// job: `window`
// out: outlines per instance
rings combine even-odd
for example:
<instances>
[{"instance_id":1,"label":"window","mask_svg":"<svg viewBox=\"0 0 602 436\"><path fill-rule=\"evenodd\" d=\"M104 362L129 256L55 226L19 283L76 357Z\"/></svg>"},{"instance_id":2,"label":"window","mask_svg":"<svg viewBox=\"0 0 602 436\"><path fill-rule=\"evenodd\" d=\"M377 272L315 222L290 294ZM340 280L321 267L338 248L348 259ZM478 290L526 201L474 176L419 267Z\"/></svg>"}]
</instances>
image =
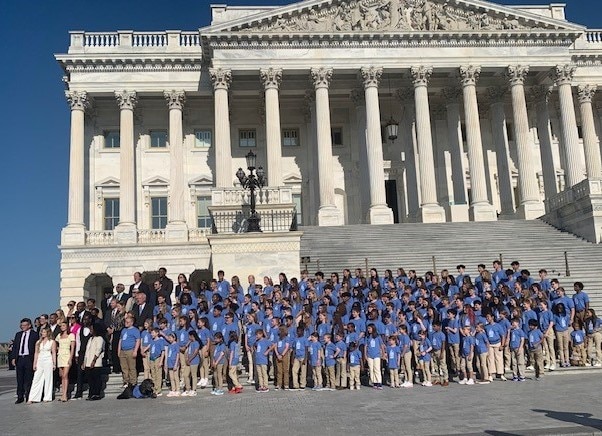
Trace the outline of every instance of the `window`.
<instances>
[{"instance_id":1,"label":"window","mask_svg":"<svg viewBox=\"0 0 602 436\"><path fill-rule=\"evenodd\" d=\"M167 145L167 131L163 130L155 130L150 132L151 142L151 148L165 148Z\"/></svg>"},{"instance_id":2,"label":"window","mask_svg":"<svg viewBox=\"0 0 602 436\"><path fill-rule=\"evenodd\" d=\"M104 134L104 141L105 139L104 147L107 148L119 148L120 146L120 132L118 131L106 131Z\"/></svg>"},{"instance_id":3,"label":"window","mask_svg":"<svg viewBox=\"0 0 602 436\"><path fill-rule=\"evenodd\" d=\"M289 146L299 146L299 130L297 129L283 129L282 132L282 145L286 147Z\"/></svg>"},{"instance_id":4,"label":"window","mask_svg":"<svg viewBox=\"0 0 602 436\"><path fill-rule=\"evenodd\" d=\"M297 225L300 225L299 226L303 224L302 217L302 199L301 194L293 194L292 196L293 202L295 205L296 211Z\"/></svg>"},{"instance_id":5,"label":"window","mask_svg":"<svg viewBox=\"0 0 602 436\"><path fill-rule=\"evenodd\" d=\"M335 127L331 128L331 133L332 145L335 146L342 146L343 144L343 139L342 128L338 127Z\"/></svg>"},{"instance_id":6,"label":"window","mask_svg":"<svg viewBox=\"0 0 602 436\"><path fill-rule=\"evenodd\" d=\"M164 229L167 224L167 197L153 197L151 200L151 221L152 229Z\"/></svg>"},{"instance_id":7,"label":"window","mask_svg":"<svg viewBox=\"0 0 602 436\"><path fill-rule=\"evenodd\" d=\"M209 228L212 226L211 219L209 212L209 207L211 203L211 196L197 196L197 228Z\"/></svg>"},{"instance_id":8,"label":"window","mask_svg":"<svg viewBox=\"0 0 602 436\"><path fill-rule=\"evenodd\" d=\"M211 147L212 143L212 131L210 130L196 130L195 133L195 147L200 148L207 148Z\"/></svg>"},{"instance_id":9,"label":"window","mask_svg":"<svg viewBox=\"0 0 602 436\"><path fill-rule=\"evenodd\" d=\"M119 222L119 198L106 198L104 201L104 230L114 230Z\"/></svg>"},{"instance_id":10,"label":"window","mask_svg":"<svg viewBox=\"0 0 602 436\"><path fill-rule=\"evenodd\" d=\"M243 130L239 130L239 146L242 147L255 147L256 145L256 130L254 129L241 129Z\"/></svg>"}]
</instances>

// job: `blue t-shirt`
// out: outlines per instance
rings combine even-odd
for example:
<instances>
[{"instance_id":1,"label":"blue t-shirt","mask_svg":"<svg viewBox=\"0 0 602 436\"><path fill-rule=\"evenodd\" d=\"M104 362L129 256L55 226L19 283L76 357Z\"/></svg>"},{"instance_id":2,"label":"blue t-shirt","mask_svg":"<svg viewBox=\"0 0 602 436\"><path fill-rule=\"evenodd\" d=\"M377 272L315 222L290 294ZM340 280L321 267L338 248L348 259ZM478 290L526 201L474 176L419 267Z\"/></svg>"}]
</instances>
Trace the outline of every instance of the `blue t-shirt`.
<instances>
[{"instance_id":1,"label":"blue t-shirt","mask_svg":"<svg viewBox=\"0 0 602 436\"><path fill-rule=\"evenodd\" d=\"M195 340L188 345L188 346L186 350L187 356L190 359L190 358L194 353L200 349L200 344ZM198 352L195 357L190 360L190 361L190 365L199 365L200 363L200 356Z\"/></svg>"},{"instance_id":2,"label":"blue t-shirt","mask_svg":"<svg viewBox=\"0 0 602 436\"><path fill-rule=\"evenodd\" d=\"M401 354L404 355L411 352L412 350L411 345L411 341L410 337L406 334L400 334L398 338L399 342L399 346Z\"/></svg>"},{"instance_id":3,"label":"blue t-shirt","mask_svg":"<svg viewBox=\"0 0 602 436\"><path fill-rule=\"evenodd\" d=\"M352 367L356 367L360 365L361 363L361 353L358 348L353 351L349 351L349 365Z\"/></svg>"},{"instance_id":4,"label":"blue t-shirt","mask_svg":"<svg viewBox=\"0 0 602 436\"><path fill-rule=\"evenodd\" d=\"M307 339L304 337L296 337L293 345L294 347L294 357L297 359L304 359L306 355Z\"/></svg>"},{"instance_id":5,"label":"blue t-shirt","mask_svg":"<svg viewBox=\"0 0 602 436\"><path fill-rule=\"evenodd\" d=\"M152 341L152 337L149 331L145 330L143 331L142 331L140 335L141 339L141 347L145 348L145 347L149 346Z\"/></svg>"},{"instance_id":6,"label":"blue t-shirt","mask_svg":"<svg viewBox=\"0 0 602 436\"><path fill-rule=\"evenodd\" d=\"M284 352L288 343L287 337L283 339L278 339L276 342L276 349L278 353L278 354L282 355Z\"/></svg>"},{"instance_id":7,"label":"blue t-shirt","mask_svg":"<svg viewBox=\"0 0 602 436\"><path fill-rule=\"evenodd\" d=\"M504 334L503 329L500 325L495 323L485 325L485 330L487 334L487 338L489 343L494 345L500 343Z\"/></svg>"},{"instance_id":8,"label":"blue t-shirt","mask_svg":"<svg viewBox=\"0 0 602 436\"><path fill-rule=\"evenodd\" d=\"M339 341L335 343L336 348L338 351L337 358L344 358L347 350L347 346L345 342L343 341Z\"/></svg>"},{"instance_id":9,"label":"blue t-shirt","mask_svg":"<svg viewBox=\"0 0 602 436\"><path fill-rule=\"evenodd\" d=\"M510 332L510 340L509 345L511 350L516 350L520 348L520 344L522 339L527 339L527 336L523 330L519 328L515 328L517 329L511 329Z\"/></svg>"},{"instance_id":10,"label":"blue t-shirt","mask_svg":"<svg viewBox=\"0 0 602 436\"><path fill-rule=\"evenodd\" d=\"M229 345L229 358L233 367L239 364L240 358L240 347L239 345L236 341L232 341Z\"/></svg>"},{"instance_id":11,"label":"blue t-shirt","mask_svg":"<svg viewBox=\"0 0 602 436\"><path fill-rule=\"evenodd\" d=\"M475 340L476 352L479 354L487 353L488 351L488 346L489 342L488 339L487 334L483 332L479 332L475 334Z\"/></svg>"},{"instance_id":12,"label":"blue t-shirt","mask_svg":"<svg viewBox=\"0 0 602 436\"><path fill-rule=\"evenodd\" d=\"M399 367L398 362L401 351L398 345L393 345L395 346L388 345L387 348L388 365L389 369L398 369Z\"/></svg>"},{"instance_id":13,"label":"blue t-shirt","mask_svg":"<svg viewBox=\"0 0 602 436\"><path fill-rule=\"evenodd\" d=\"M264 354L272 344L269 340L263 338L255 343L255 361L256 365L268 365L268 357Z\"/></svg>"},{"instance_id":14,"label":"blue t-shirt","mask_svg":"<svg viewBox=\"0 0 602 436\"><path fill-rule=\"evenodd\" d=\"M583 331L584 330L574 330L571 334L572 341L573 345L579 345L584 343L585 339L585 335Z\"/></svg>"},{"instance_id":15,"label":"blue t-shirt","mask_svg":"<svg viewBox=\"0 0 602 436\"><path fill-rule=\"evenodd\" d=\"M383 343L380 336L374 337L366 337L366 354L368 358L379 358L381 355L381 347Z\"/></svg>"},{"instance_id":16,"label":"blue t-shirt","mask_svg":"<svg viewBox=\"0 0 602 436\"><path fill-rule=\"evenodd\" d=\"M539 327L543 332L547 331L550 325L550 323L554 321L554 316L552 312L548 310L544 311L539 312L538 317L539 323Z\"/></svg>"},{"instance_id":17,"label":"blue t-shirt","mask_svg":"<svg viewBox=\"0 0 602 436\"><path fill-rule=\"evenodd\" d=\"M582 311L586 309L586 304L590 301L588 296L585 292L581 291L581 292L574 294L572 298L574 305L576 311Z\"/></svg>"},{"instance_id":18,"label":"blue t-shirt","mask_svg":"<svg viewBox=\"0 0 602 436\"><path fill-rule=\"evenodd\" d=\"M132 326L132 327L122 329L121 334L121 350L125 351L134 350L136 343L136 341L140 339L140 332L137 328Z\"/></svg>"},{"instance_id":19,"label":"blue t-shirt","mask_svg":"<svg viewBox=\"0 0 602 436\"><path fill-rule=\"evenodd\" d=\"M163 338L159 337L157 337L157 338L151 341L151 343L149 351L149 357L151 361L154 361L158 359L163 351L167 343Z\"/></svg>"},{"instance_id":20,"label":"blue t-shirt","mask_svg":"<svg viewBox=\"0 0 602 436\"><path fill-rule=\"evenodd\" d=\"M189 338L189 330L184 327L179 329L176 331L178 345L181 347L185 347L187 345Z\"/></svg>"},{"instance_id":21,"label":"blue t-shirt","mask_svg":"<svg viewBox=\"0 0 602 436\"><path fill-rule=\"evenodd\" d=\"M554 315L554 327L557 332L562 332L566 331L569 327L570 323L570 312L566 311L565 315L560 315L558 314Z\"/></svg>"},{"instance_id":22,"label":"blue t-shirt","mask_svg":"<svg viewBox=\"0 0 602 436\"><path fill-rule=\"evenodd\" d=\"M430 351L428 350L432 348L432 345L429 339L425 337L425 339L421 341L419 345L419 349L420 353L419 360L426 362L430 362L431 358ZM421 353L425 353L424 355Z\"/></svg>"},{"instance_id":23,"label":"blue t-shirt","mask_svg":"<svg viewBox=\"0 0 602 436\"><path fill-rule=\"evenodd\" d=\"M432 345L433 350L437 351L441 350L445 341L446 335L441 331L437 332L434 332L431 336L430 340Z\"/></svg>"},{"instance_id":24,"label":"blue t-shirt","mask_svg":"<svg viewBox=\"0 0 602 436\"><path fill-rule=\"evenodd\" d=\"M448 319L444 320L443 327L449 327L453 329L456 329L455 333L446 329L445 328L447 339L447 344L460 344L459 321L457 318L452 319Z\"/></svg>"},{"instance_id":25,"label":"blue t-shirt","mask_svg":"<svg viewBox=\"0 0 602 436\"><path fill-rule=\"evenodd\" d=\"M463 338L462 343L461 350L462 356L467 357L470 355L475 344L475 338L472 336L467 336Z\"/></svg>"},{"instance_id":26,"label":"blue t-shirt","mask_svg":"<svg viewBox=\"0 0 602 436\"><path fill-rule=\"evenodd\" d=\"M177 342L175 342L168 345L167 356L167 365L169 369L173 369L175 367L176 363L179 353L179 346Z\"/></svg>"},{"instance_id":27,"label":"blue t-shirt","mask_svg":"<svg viewBox=\"0 0 602 436\"><path fill-rule=\"evenodd\" d=\"M315 342L310 340L308 343L309 361L310 365L313 366L317 366L320 358L320 351L322 347L322 346L319 341Z\"/></svg>"},{"instance_id":28,"label":"blue t-shirt","mask_svg":"<svg viewBox=\"0 0 602 436\"><path fill-rule=\"evenodd\" d=\"M325 365L326 367L330 367L335 366L336 362L334 355L336 351L336 345L332 342L329 343L324 346L325 356Z\"/></svg>"},{"instance_id":29,"label":"blue t-shirt","mask_svg":"<svg viewBox=\"0 0 602 436\"><path fill-rule=\"evenodd\" d=\"M542 341L543 337L543 333L538 329L532 329L531 331L530 329L528 336L529 346L530 350L535 350L538 348L537 347L541 346L540 342Z\"/></svg>"},{"instance_id":30,"label":"blue t-shirt","mask_svg":"<svg viewBox=\"0 0 602 436\"><path fill-rule=\"evenodd\" d=\"M225 364L226 362L225 355L226 351L226 347L224 343L222 342L220 343L215 345L213 355L213 359L214 363L219 364Z\"/></svg>"}]
</instances>

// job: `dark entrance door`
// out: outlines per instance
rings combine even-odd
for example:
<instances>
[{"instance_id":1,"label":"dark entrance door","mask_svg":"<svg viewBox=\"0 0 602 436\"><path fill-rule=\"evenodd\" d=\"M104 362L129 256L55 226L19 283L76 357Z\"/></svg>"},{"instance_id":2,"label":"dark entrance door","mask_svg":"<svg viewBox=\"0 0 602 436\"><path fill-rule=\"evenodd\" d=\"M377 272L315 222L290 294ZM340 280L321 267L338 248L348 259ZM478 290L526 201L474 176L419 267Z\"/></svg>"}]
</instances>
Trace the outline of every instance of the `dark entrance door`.
<instances>
[{"instance_id":1,"label":"dark entrance door","mask_svg":"<svg viewBox=\"0 0 602 436\"><path fill-rule=\"evenodd\" d=\"M399 223L399 212L398 205L397 186L396 180L386 180L385 183L386 195L386 199L387 205L393 210L394 223Z\"/></svg>"}]
</instances>

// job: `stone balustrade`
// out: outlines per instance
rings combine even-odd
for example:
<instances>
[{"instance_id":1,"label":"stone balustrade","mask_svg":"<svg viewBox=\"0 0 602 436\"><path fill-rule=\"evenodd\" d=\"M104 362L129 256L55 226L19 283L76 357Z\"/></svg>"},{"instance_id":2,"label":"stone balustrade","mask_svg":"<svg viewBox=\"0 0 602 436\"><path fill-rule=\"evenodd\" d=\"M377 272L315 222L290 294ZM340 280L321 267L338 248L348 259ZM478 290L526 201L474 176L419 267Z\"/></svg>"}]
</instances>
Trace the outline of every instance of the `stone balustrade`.
<instances>
[{"instance_id":1,"label":"stone balustrade","mask_svg":"<svg viewBox=\"0 0 602 436\"><path fill-rule=\"evenodd\" d=\"M115 239L114 231L86 231L85 246L105 246L116 245L117 243ZM165 242L166 231L162 229L149 229L147 230L138 230L137 235L137 244L157 244ZM196 228L188 230L188 240L191 242L207 242L207 235L211 234L211 228Z\"/></svg>"},{"instance_id":2,"label":"stone balustrade","mask_svg":"<svg viewBox=\"0 0 602 436\"><path fill-rule=\"evenodd\" d=\"M207 240L207 235L212 233L211 232L211 228L197 228L195 229L191 229L188 231L189 235L189 241L192 242L206 242Z\"/></svg>"},{"instance_id":3,"label":"stone balustrade","mask_svg":"<svg viewBox=\"0 0 602 436\"><path fill-rule=\"evenodd\" d=\"M73 31L70 34L70 42L69 53L121 53L130 51L134 49L138 52L143 52L148 51L153 52L178 51L196 49L200 46L200 37L198 32L169 31L157 32L138 32L128 31L106 32L95 32Z\"/></svg>"},{"instance_id":4,"label":"stone balustrade","mask_svg":"<svg viewBox=\"0 0 602 436\"><path fill-rule=\"evenodd\" d=\"M96 245L100 246L105 245L114 245L114 231L90 231L86 232L85 245Z\"/></svg>"},{"instance_id":5,"label":"stone balustrade","mask_svg":"<svg viewBox=\"0 0 602 436\"><path fill-rule=\"evenodd\" d=\"M212 206L238 206L250 204L250 191L239 188L216 188L212 190ZM288 187L267 187L256 191L256 205L279 204L288 204L293 203L292 194L292 188Z\"/></svg>"}]
</instances>

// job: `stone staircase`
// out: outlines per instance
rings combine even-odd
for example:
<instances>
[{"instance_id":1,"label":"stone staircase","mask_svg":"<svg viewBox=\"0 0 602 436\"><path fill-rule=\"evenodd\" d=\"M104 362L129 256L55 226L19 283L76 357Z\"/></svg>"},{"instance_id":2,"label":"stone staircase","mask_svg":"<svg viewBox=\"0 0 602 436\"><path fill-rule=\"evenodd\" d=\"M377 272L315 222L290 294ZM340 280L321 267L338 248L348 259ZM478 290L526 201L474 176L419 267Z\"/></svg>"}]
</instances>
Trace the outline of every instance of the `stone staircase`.
<instances>
[{"instance_id":1,"label":"stone staircase","mask_svg":"<svg viewBox=\"0 0 602 436\"><path fill-rule=\"evenodd\" d=\"M509 269L511 261L518 260L522 268L530 270L533 279L538 280L538 269L547 268L549 278L558 278L571 296L573 282L582 281L595 309L602 309L602 275L599 270L602 265L602 247L561 231L539 220L529 221L514 220L510 221L428 224L409 223L388 225L353 225L338 227L302 227L301 256L309 256L308 270L312 273L320 269L326 274L336 271L340 274L344 268L366 268L366 257L368 268L376 267L381 276L386 268L395 272L397 268L415 269L419 275L433 270L435 264L437 271L446 268L456 275L456 265L465 264L471 277L476 277L478 264L483 263L491 270L493 260L502 258L504 267Z\"/></svg>"}]
</instances>

